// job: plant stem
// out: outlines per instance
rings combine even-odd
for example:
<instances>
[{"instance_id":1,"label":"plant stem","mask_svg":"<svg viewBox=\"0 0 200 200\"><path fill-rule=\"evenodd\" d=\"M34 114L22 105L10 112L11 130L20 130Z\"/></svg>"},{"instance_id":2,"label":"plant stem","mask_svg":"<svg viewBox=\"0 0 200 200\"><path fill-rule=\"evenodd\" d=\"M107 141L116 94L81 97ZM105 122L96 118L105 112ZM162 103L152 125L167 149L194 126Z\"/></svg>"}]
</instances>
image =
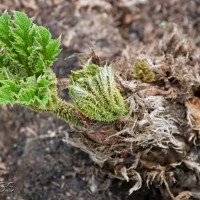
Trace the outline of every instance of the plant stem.
<instances>
[{"instance_id":1,"label":"plant stem","mask_svg":"<svg viewBox=\"0 0 200 200\"><path fill-rule=\"evenodd\" d=\"M31 110L35 112L46 112L54 114L59 118L63 119L71 125L72 125L76 127L79 127L84 124L83 123L81 119L78 115L78 112L73 105L63 100L59 98L58 97L56 106L49 109L49 108L45 110L38 108L34 106L24 106Z\"/></svg>"},{"instance_id":2,"label":"plant stem","mask_svg":"<svg viewBox=\"0 0 200 200\"><path fill-rule=\"evenodd\" d=\"M79 118L77 110L74 107L74 106L69 103L58 98L57 104L56 108L51 112L53 113L59 118L63 119L64 120L72 125L79 127L82 125L82 121L80 117Z\"/></svg>"}]
</instances>

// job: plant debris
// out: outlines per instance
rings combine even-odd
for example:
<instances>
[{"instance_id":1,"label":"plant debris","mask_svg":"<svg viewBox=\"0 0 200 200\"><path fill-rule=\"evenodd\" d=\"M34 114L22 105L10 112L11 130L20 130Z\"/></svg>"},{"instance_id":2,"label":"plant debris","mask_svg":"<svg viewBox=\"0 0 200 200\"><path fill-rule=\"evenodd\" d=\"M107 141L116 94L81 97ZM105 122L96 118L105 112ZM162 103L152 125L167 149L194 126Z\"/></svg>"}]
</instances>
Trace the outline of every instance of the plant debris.
<instances>
[{"instance_id":1,"label":"plant debris","mask_svg":"<svg viewBox=\"0 0 200 200\"><path fill-rule=\"evenodd\" d=\"M36 21L48 28L55 37L62 35L62 50L59 61L52 67L60 81L58 86L61 98L68 99L68 79L71 70L79 70L82 64L87 62L99 65L111 64L115 72L117 85L130 108L128 115L119 119L113 124L108 123L92 122L91 126L81 132L70 130L67 124L47 114L37 114L17 106L0 108L0 166L1 181L14 181L16 186L15 193L6 193L0 194L0 198L5 199L60 199L58 200L81 198L94 199L167 199L181 200L186 199L200 199L199 183L200 163L199 102L199 96L200 83L199 79L200 67L199 52L200 38L199 17L200 12L198 0L164 1L158 0L152 1L140 0L136 1L122 0L117 1L109 0L94 1L70 0L48 0L44 1L36 0L14 0L8 1L2 0L0 4L1 13L4 9L24 11ZM138 60L146 63L156 75L156 80L152 82L144 82L140 79L136 79L131 71ZM90 158L79 150L72 148L70 144L89 154ZM128 192L132 193L128 198ZM95 50L90 54L91 49Z\"/></svg>"}]
</instances>

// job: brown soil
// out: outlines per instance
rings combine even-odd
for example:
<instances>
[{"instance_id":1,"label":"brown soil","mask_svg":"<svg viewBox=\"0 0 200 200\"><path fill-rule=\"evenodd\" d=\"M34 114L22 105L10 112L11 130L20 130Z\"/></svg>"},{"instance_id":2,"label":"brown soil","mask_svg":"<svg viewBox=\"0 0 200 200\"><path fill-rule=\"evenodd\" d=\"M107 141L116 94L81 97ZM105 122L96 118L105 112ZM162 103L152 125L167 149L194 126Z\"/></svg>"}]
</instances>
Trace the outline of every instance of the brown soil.
<instances>
[{"instance_id":1,"label":"brown soil","mask_svg":"<svg viewBox=\"0 0 200 200\"><path fill-rule=\"evenodd\" d=\"M65 122L47 114L39 114L17 106L0 108L0 181L5 183L14 182L15 187L15 191L11 193L7 191L0 193L0 199L27 200L69 200L73 199L82 200L86 199L90 200L94 199L98 200L109 199L116 200L120 199L141 200L166 200L170 198L153 184L149 189L144 182L142 188L128 197L128 190L132 184L112 178L91 161L88 155L70 146L65 139L68 135L72 133L69 127ZM152 43L159 40L160 36L159 27L171 22L177 23L184 33L190 36L195 42L198 47L200 44L200 37L199 33L200 29L200 2L197 0L153 0L147 1L138 0L136 4L128 0L121 0L117 1L111 0L91 1L71 0L48 0L44 1L36 0L0 0L0 12L6 9L11 10L25 11L30 17L34 16L35 23L48 27L54 37L62 35L62 51L58 60L53 67L58 79L67 78L71 70L75 70L80 68L79 58L81 53L88 53L93 47L104 62L111 61L122 54L126 53L125 49L130 48L135 48L141 43L145 44L147 49L151 49ZM68 99L67 90L63 90L60 94L62 98Z\"/></svg>"}]
</instances>

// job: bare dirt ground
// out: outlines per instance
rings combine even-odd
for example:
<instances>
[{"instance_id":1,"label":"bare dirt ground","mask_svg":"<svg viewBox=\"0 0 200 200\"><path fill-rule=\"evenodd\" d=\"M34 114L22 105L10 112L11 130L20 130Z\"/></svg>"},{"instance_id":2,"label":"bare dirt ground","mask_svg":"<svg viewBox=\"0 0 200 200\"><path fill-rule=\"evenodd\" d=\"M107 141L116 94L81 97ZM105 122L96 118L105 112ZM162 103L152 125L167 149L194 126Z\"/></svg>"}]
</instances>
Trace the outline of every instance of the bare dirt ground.
<instances>
[{"instance_id":1,"label":"bare dirt ground","mask_svg":"<svg viewBox=\"0 0 200 200\"><path fill-rule=\"evenodd\" d=\"M87 155L79 150L72 147L66 142L65 137L71 133L69 126L65 122L47 114L39 114L15 105L13 108L9 107L0 107L0 181L5 183L14 182L15 191L11 193L7 191L0 193L0 199L27 200L69 200L73 199L82 200L124 199L137 200L164 200L170 199L153 185L149 189L145 185L141 189L128 197L128 190L131 186L130 184L111 177L107 174L98 166L93 163ZM69 76L71 70L75 70L80 68L79 55L88 52L94 47L98 55L106 62L111 61L122 54L127 47L134 49L141 43L145 44L147 49L150 48L152 43L160 39L159 27L171 22L178 24L181 29L195 41L196 45L200 45L200 0L145 0L121 0L117 1L113 0L30 0L0 0L0 10L1 14L6 8L9 12L13 10L24 11L30 16L34 18L34 22L49 28L54 38L62 34L62 51L58 60L53 67L56 74L59 79L65 78ZM68 99L67 89L60 92L61 98Z\"/></svg>"}]
</instances>

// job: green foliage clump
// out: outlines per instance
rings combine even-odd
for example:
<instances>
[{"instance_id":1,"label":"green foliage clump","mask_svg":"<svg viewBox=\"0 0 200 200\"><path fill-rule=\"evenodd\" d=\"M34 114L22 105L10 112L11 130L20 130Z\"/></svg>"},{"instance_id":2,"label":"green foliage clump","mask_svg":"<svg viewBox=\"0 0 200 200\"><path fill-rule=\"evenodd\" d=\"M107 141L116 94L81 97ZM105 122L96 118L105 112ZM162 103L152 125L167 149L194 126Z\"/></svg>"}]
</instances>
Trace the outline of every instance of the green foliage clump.
<instances>
[{"instance_id":1,"label":"green foliage clump","mask_svg":"<svg viewBox=\"0 0 200 200\"><path fill-rule=\"evenodd\" d=\"M81 113L90 118L98 121L111 122L128 113L128 109L119 91L116 86L113 73L110 66L105 66L103 69L93 64L91 65L84 66L84 69L76 72L72 72L70 79L69 94L75 105Z\"/></svg>"},{"instance_id":2,"label":"green foliage clump","mask_svg":"<svg viewBox=\"0 0 200 200\"><path fill-rule=\"evenodd\" d=\"M148 65L143 61L136 61L135 65L132 71L133 71L133 74L136 78L141 80L145 82L154 82L156 79L156 75Z\"/></svg>"},{"instance_id":3,"label":"green foliage clump","mask_svg":"<svg viewBox=\"0 0 200 200\"><path fill-rule=\"evenodd\" d=\"M23 12L14 12L13 20L6 10L0 17L0 104L6 105L7 104L13 105L15 103L37 110L48 110L56 105L57 101L56 82L56 77L50 67L56 59L56 57L60 51L59 47L60 43L60 38L53 40L49 31L44 27L33 24L31 19L29 19Z\"/></svg>"},{"instance_id":4,"label":"green foliage clump","mask_svg":"<svg viewBox=\"0 0 200 200\"><path fill-rule=\"evenodd\" d=\"M50 112L72 124L78 126L83 123L81 118L81 114L84 114L92 119L100 121L110 122L127 113L127 106L124 102L122 97L115 85L114 76L110 67L99 68L97 65L87 65L84 70L72 73L71 78L70 95L72 98L76 107L60 99L57 94L57 79L51 68L52 65L60 51L60 38L53 40L49 31L44 27L35 25L29 17L23 12L14 12L13 16L10 16L6 10L0 17L0 104L4 105L11 104L9 105L18 104L24 106L35 111L44 112Z\"/></svg>"}]
</instances>

